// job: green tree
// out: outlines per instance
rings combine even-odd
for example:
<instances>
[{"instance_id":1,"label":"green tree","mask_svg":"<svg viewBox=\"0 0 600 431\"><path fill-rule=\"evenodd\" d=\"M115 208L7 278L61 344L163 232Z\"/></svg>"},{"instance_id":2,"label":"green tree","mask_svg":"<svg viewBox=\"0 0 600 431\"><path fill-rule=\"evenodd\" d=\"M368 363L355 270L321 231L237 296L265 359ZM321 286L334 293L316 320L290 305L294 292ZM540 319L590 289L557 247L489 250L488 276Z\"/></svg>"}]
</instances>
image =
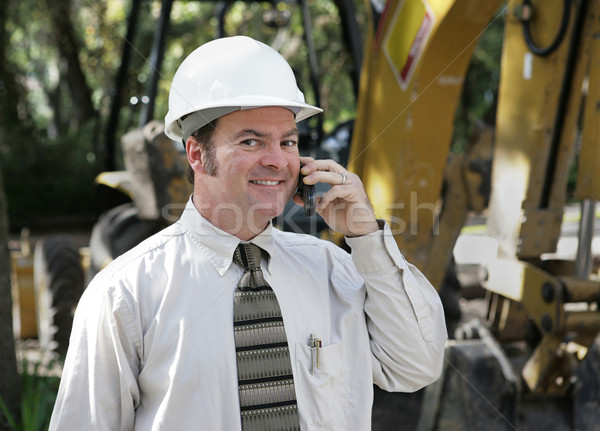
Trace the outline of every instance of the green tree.
<instances>
[{"instance_id":1,"label":"green tree","mask_svg":"<svg viewBox=\"0 0 600 431\"><path fill-rule=\"evenodd\" d=\"M499 14L492 19L480 38L474 51L470 65L466 75L460 102L457 108L453 141L453 151L461 151L465 148L475 121L480 120L490 125L494 125L500 74L500 66L503 40L504 18L503 14Z\"/></svg>"},{"instance_id":2,"label":"green tree","mask_svg":"<svg viewBox=\"0 0 600 431\"><path fill-rule=\"evenodd\" d=\"M3 2L2 61L0 65L0 93L3 97L0 109L0 167L5 175L9 214L13 230L25 226L51 227L67 217L71 226L76 220L89 224L95 216L93 178L103 167L105 156L103 133L115 94L115 78L121 62L122 48L126 42L133 44L133 53L122 97L126 102L120 111L114 136L118 139L130 128L137 127L142 98L146 93L151 72L148 60L161 8L161 1L142 2L136 33L132 40L124 42L131 2L68 0L58 2L29 0L7 0ZM354 95L348 71L350 59L344 47L336 6L332 0L315 0L309 2L314 44L317 52L321 102L326 111L324 115L326 132L354 115ZM300 6L290 3L249 3L240 1L232 4L226 16L226 35L245 34L258 38L280 50L296 70L307 99L314 103L316 98L311 86ZM218 35L217 4L212 2L175 1L173 6L153 118L162 119L167 111L167 97L171 79L182 58L201 44ZM288 24L276 26L268 19L274 11L289 17ZM365 8L360 1L356 8ZM356 15L362 20L364 12Z\"/></svg>"}]
</instances>

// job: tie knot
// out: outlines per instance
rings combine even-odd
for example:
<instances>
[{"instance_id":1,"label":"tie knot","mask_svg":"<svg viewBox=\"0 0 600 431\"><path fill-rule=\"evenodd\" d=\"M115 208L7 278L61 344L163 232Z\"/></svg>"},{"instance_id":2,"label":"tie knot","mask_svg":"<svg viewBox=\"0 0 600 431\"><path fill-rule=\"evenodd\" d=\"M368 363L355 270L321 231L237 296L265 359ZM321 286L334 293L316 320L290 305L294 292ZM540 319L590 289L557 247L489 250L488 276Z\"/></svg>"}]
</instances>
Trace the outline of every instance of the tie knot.
<instances>
[{"instance_id":1,"label":"tie knot","mask_svg":"<svg viewBox=\"0 0 600 431\"><path fill-rule=\"evenodd\" d=\"M234 254L234 258L238 264L244 268L244 273L238 284L238 288L241 290L245 290L249 289L254 290L258 288L268 287L268 284L265 280L261 268L261 249L256 245L249 243L240 243L237 248Z\"/></svg>"},{"instance_id":2,"label":"tie knot","mask_svg":"<svg viewBox=\"0 0 600 431\"><path fill-rule=\"evenodd\" d=\"M234 257L237 263L247 270L259 269L261 262L261 249L257 245L250 243L240 243L237 248L234 254Z\"/></svg>"}]
</instances>

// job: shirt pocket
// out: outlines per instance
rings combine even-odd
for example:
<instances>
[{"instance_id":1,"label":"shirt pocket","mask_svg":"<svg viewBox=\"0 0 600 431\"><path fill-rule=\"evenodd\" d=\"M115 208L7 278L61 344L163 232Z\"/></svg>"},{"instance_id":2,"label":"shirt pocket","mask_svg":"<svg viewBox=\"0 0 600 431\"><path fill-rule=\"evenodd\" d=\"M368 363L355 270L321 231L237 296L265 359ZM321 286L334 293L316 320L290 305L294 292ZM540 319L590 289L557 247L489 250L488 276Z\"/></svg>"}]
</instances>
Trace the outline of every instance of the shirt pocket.
<instances>
[{"instance_id":1,"label":"shirt pocket","mask_svg":"<svg viewBox=\"0 0 600 431\"><path fill-rule=\"evenodd\" d=\"M296 343L296 347L297 389L303 406L306 410L303 415L311 428L324 429L344 429L345 412L348 401L347 379L345 371L346 367L343 361L342 344L334 344L319 348L319 367L314 369L314 374L310 374L312 360L310 347L300 343Z\"/></svg>"}]
</instances>

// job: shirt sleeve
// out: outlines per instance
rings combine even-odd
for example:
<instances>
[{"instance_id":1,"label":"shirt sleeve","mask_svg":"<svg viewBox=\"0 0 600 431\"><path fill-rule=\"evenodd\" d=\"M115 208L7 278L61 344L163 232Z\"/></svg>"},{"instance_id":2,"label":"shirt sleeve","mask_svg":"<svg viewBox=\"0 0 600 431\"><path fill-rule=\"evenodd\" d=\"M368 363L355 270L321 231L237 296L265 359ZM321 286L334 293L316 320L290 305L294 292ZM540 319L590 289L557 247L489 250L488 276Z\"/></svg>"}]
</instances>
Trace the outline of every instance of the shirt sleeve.
<instances>
[{"instance_id":1,"label":"shirt sleeve","mask_svg":"<svg viewBox=\"0 0 600 431\"><path fill-rule=\"evenodd\" d=\"M134 417L135 409L139 403L139 392L136 381L139 370L139 354L141 347L141 331L136 330L135 318L132 312L133 300L115 288L92 283L86 290L80 301L75 314L73 327L60 385L50 424L49 430L81 430L85 429L104 430L132 430L134 426Z\"/></svg>"},{"instance_id":2,"label":"shirt sleeve","mask_svg":"<svg viewBox=\"0 0 600 431\"><path fill-rule=\"evenodd\" d=\"M411 392L431 383L439 377L442 371L444 348L447 338L443 308L438 293L418 269L406 261L399 250L388 225L381 221L384 229L362 237L345 238L352 251L352 258L355 266L365 282L367 292L364 308L366 315L373 361L374 382L384 390L398 392Z\"/></svg>"}]
</instances>

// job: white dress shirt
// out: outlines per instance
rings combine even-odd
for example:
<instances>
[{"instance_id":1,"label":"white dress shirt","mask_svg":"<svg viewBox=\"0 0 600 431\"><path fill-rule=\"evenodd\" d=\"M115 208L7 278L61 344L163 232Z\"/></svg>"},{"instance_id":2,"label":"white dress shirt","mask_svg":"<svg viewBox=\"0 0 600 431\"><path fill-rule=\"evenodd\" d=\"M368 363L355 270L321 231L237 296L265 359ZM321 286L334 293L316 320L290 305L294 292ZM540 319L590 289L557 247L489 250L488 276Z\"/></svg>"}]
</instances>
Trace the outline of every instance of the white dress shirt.
<instances>
[{"instance_id":1,"label":"white dress shirt","mask_svg":"<svg viewBox=\"0 0 600 431\"><path fill-rule=\"evenodd\" d=\"M50 430L241 430L233 325L233 294L243 270L231 260L239 239L216 228L199 214L190 200L180 220L115 260L90 283L78 305ZM436 291L419 271L404 260L386 224L385 229L366 236L346 239L352 250L351 255L331 243L311 236L282 232L271 226L252 240L271 256L262 262L264 275L279 300L290 350L302 430L370 430L374 383L387 391L414 391L434 381L441 372L446 333L442 306ZM310 333L322 340L318 369L311 375L311 350L308 345Z\"/></svg>"}]
</instances>

